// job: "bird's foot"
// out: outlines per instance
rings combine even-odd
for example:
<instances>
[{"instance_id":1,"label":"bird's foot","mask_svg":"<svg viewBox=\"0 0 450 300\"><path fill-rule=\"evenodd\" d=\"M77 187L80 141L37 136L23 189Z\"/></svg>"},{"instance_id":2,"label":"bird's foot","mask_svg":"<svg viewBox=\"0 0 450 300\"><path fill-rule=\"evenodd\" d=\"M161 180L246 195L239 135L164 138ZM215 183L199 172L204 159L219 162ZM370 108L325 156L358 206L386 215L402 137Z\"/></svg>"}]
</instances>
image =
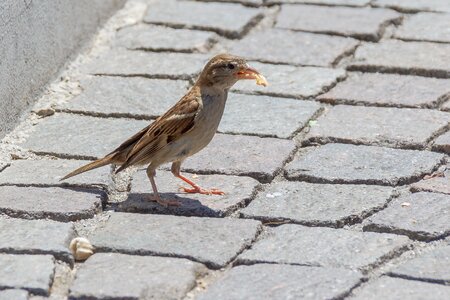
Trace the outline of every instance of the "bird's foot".
<instances>
[{"instance_id":1,"label":"bird's foot","mask_svg":"<svg viewBox=\"0 0 450 300\"><path fill-rule=\"evenodd\" d=\"M176 207L181 206L181 202L177 200L173 199L163 199L159 196L152 195L148 197L148 200L156 202L161 205L165 207L171 206L175 206Z\"/></svg>"},{"instance_id":2,"label":"bird's foot","mask_svg":"<svg viewBox=\"0 0 450 300\"><path fill-rule=\"evenodd\" d=\"M191 188L181 187L181 190L186 193L196 193L208 195L222 195L226 194L222 191L218 189L213 188L208 190L200 187L195 187Z\"/></svg>"}]
</instances>

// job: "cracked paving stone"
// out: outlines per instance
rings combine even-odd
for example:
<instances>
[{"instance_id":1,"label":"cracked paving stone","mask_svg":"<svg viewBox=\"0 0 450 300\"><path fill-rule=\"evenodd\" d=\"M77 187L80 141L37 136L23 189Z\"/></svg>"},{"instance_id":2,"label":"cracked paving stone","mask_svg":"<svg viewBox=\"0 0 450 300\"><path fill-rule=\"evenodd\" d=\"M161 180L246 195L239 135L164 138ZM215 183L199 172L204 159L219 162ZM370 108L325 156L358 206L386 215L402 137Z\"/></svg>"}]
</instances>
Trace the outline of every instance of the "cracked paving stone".
<instances>
[{"instance_id":1,"label":"cracked paving stone","mask_svg":"<svg viewBox=\"0 0 450 300\"><path fill-rule=\"evenodd\" d=\"M435 107L445 97L450 93L450 80L446 79L429 78L416 76L407 76L392 74L368 73L350 73L346 80L337 84L336 86L326 93L318 96L317 99L323 102L334 104L357 104L387 106L412 107Z\"/></svg>"},{"instance_id":2,"label":"cracked paving stone","mask_svg":"<svg viewBox=\"0 0 450 300\"><path fill-rule=\"evenodd\" d=\"M77 96L66 103L61 105L59 109L67 112L86 113L90 115L130 117L148 118L155 118L163 114L183 96L187 91L189 82L176 80L139 78L107 77L94 77L80 81L83 93Z\"/></svg>"},{"instance_id":3,"label":"cracked paving stone","mask_svg":"<svg viewBox=\"0 0 450 300\"><path fill-rule=\"evenodd\" d=\"M10 288L19 289L23 289L39 295L48 296L54 275L54 258L49 255L22 255L0 254L0 289ZM8 298L12 300L17 298ZM19 295L17 292L13 294ZM2 296L0 292L0 300Z\"/></svg>"},{"instance_id":4,"label":"cracked paving stone","mask_svg":"<svg viewBox=\"0 0 450 300\"><path fill-rule=\"evenodd\" d=\"M359 232L341 229L335 229L319 227L307 227L299 225L282 225L271 230L266 237L257 242L248 250L238 257L238 263L246 264L259 262L268 263L298 264L303 265L335 267L344 267L354 269L365 269L380 264L386 259L410 244L410 240L404 236L366 232Z\"/></svg>"},{"instance_id":5,"label":"cracked paving stone","mask_svg":"<svg viewBox=\"0 0 450 300\"><path fill-rule=\"evenodd\" d=\"M184 29L175 29L163 26L157 26L145 24L138 24L120 29L117 33L116 45L128 48L134 50L159 51L173 51L190 53L191 52L200 52L205 51L211 47L216 41L216 35L210 32L206 32Z\"/></svg>"},{"instance_id":6,"label":"cracked paving stone","mask_svg":"<svg viewBox=\"0 0 450 300\"><path fill-rule=\"evenodd\" d=\"M304 101L282 98L236 94L230 94L228 98L224 114L218 130L223 133L242 134L246 134L262 136L268 136L280 138L289 138L298 130L304 127L308 122L318 111L321 107L318 103L310 101Z\"/></svg>"},{"instance_id":7,"label":"cracked paving stone","mask_svg":"<svg viewBox=\"0 0 450 300\"><path fill-rule=\"evenodd\" d=\"M347 36L370 41L378 41L381 37L384 30L384 26L397 20L400 18L400 14L394 11L386 9L366 8L334 7L306 5L283 5L277 19L275 27L279 28L319 33Z\"/></svg>"},{"instance_id":8,"label":"cracked paving stone","mask_svg":"<svg viewBox=\"0 0 450 300\"><path fill-rule=\"evenodd\" d=\"M46 153L59 156L86 159L95 159L103 156L109 153L120 145L124 141L148 125L150 121L142 121L126 119L114 119L100 118L62 113L58 113L51 117L46 118L35 126L35 130L25 142L19 145L36 153ZM67 173L65 169L63 173Z\"/></svg>"},{"instance_id":9,"label":"cracked paving stone","mask_svg":"<svg viewBox=\"0 0 450 300\"><path fill-rule=\"evenodd\" d=\"M1 172L5 169L10 166L10 163L8 163L0 162L0 172Z\"/></svg>"},{"instance_id":10,"label":"cracked paving stone","mask_svg":"<svg viewBox=\"0 0 450 300\"><path fill-rule=\"evenodd\" d=\"M450 245L441 248L437 248L427 253L421 255L398 266L389 272L390 275L407 279L412 279L450 285L450 268L448 267L450 264Z\"/></svg>"},{"instance_id":11,"label":"cracked paving stone","mask_svg":"<svg viewBox=\"0 0 450 300\"><path fill-rule=\"evenodd\" d=\"M337 142L349 142L359 144L374 144L398 147L425 148L433 134L450 123L450 113L433 110L402 108L370 107L358 106L338 105L326 110L312 127L306 137L310 141L324 143L332 141Z\"/></svg>"},{"instance_id":12,"label":"cracked paving stone","mask_svg":"<svg viewBox=\"0 0 450 300\"><path fill-rule=\"evenodd\" d=\"M133 179L131 191L127 200L119 204L119 210L127 212L154 212L166 214L172 214L194 216L224 217L243 205L251 199L258 182L252 178L239 176L211 175L195 175L184 173L183 175L192 180L202 187L209 189L216 188L225 192L225 195L212 195L190 194L184 193L180 191L180 186L190 187L179 179L173 176L171 172L163 171L158 171L156 179L158 190L163 198L175 198L181 202L181 206L177 207L171 206L166 208L148 199L148 196L152 195L152 191L150 183L145 172L138 172Z\"/></svg>"},{"instance_id":13,"label":"cracked paving stone","mask_svg":"<svg viewBox=\"0 0 450 300\"><path fill-rule=\"evenodd\" d=\"M435 141L433 145L433 149L437 151L440 151L450 154L450 131L438 137Z\"/></svg>"},{"instance_id":14,"label":"cracked paving stone","mask_svg":"<svg viewBox=\"0 0 450 300\"><path fill-rule=\"evenodd\" d=\"M431 173L442 163L446 157L442 154L426 151L408 150L404 150L372 146L341 144L328 144L312 149L306 153L300 155L287 165L286 170L286 175L289 179L302 180L323 183L344 183L367 184L392 185L392 186L405 184L413 180L421 178L426 174Z\"/></svg>"},{"instance_id":15,"label":"cracked paving stone","mask_svg":"<svg viewBox=\"0 0 450 300\"><path fill-rule=\"evenodd\" d=\"M74 237L75 233L72 224L58 222L47 220L26 220L0 217L0 252L28 254L50 254L61 260L72 263L73 259L68 247L70 240Z\"/></svg>"},{"instance_id":16,"label":"cracked paving stone","mask_svg":"<svg viewBox=\"0 0 450 300\"><path fill-rule=\"evenodd\" d=\"M294 222L311 226L324 226L341 227L346 224L359 222L368 215L384 207L389 202L394 190L389 187L358 185L314 184L302 182L278 182L271 185L257 196L247 207L240 211L245 218L256 218L265 221L280 221L289 220Z\"/></svg>"},{"instance_id":17,"label":"cracked paving stone","mask_svg":"<svg viewBox=\"0 0 450 300\"><path fill-rule=\"evenodd\" d=\"M75 279L70 289L70 299L167 299L182 299L196 284L196 280L199 275L206 273L206 269L203 265L184 259L160 257L136 256L114 253L100 253L92 256L83 264L77 272Z\"/></svg>"},{"instance_id":18,"label":"cracked paving stone","mask_svg":"<svg viewBox=\"0 0 450 300\"><path fill-rule=\"evenodd\" d=\"M277 4L288 3L309 4L326 5L335 6L333 5L339 6L337 5L357 7L364 6L370 3L370 0L266 0L267 5L268 4Z\"/></svg>"},{"instance_id":19,"label":"cracked paving stone","mask_svg":"<svg viewBox=\"0 0 450 300\"><path fill-rule=\"evenodd\" d=\"M263 264L247 266L237 266L225 273L224 277L209 286L204 293L200 294L198 298L203 300L212 299L248 300L279 299L337 299L345 296L351 289L359 284L362 276L359 272L350 270L334 268L324 268L283 265Z\"/></svg>"},{"instance_id":20,"label":"cracked paving stone","mask_svg":"<svg viewBox=\"0 0 450 300\"><path fill-rule=\"evenodd\" d=\"M250 244L260 229L260 222L252 220L235 219L186 217L163 215L133 214L126 213L113 213L104 226L96 230L89 239L99 252L121 252L129 254L150 255L160 255L187 258L207 264L211 268L219 268L224 266L234 257Z\"/></svg>"},{"instance_id":21,"label":"cracked paving stone","mask_svg":"<svg viewBox=\"0 0 450 300\"><path fill-rule=\"evenodd\" d=\"M262 11L258 9L227 3L205 3L182 1L178 2L172 1L161 1L151 4L144 18L144 22L172 27L181 28L196 29L212 31L230 38L239 38L249 30L262 16ZM213 14L214 18L210 18Z\"/></svg>"},{"instance_id":22,"label":"cracked paving stone","mask_svg":"<svg viewBox=\"0 0 450 300\"><path fill-rule=\"evenodd\" d=\"M370 43L365 43L356 50L353 61L347 68L350 70L377 72L396 73L446 78L450 77L450 44L442 44L422 42L406 42L398 40L386 40L376 44Z\"/></svg>"},{"instance_id":23,"label":"cracked paving stone","mask_svg":"<svg viewBox=\"0 0 450 300\"><path fill-rule=\"evenodd\" d=\"M96 169L86 173L81 174L75 177L61 181L60 180L63 176L75 169L90 162L82 160L16 160L11 162L11 166L0 173L0 185L38 186L42 187L49 186L72 186L88 188L97 187L107 188L109 182L109 173L103 169Z\"/></svg>"},{"instance_id":24,"label":"cracked paving stone","mask_svg":"<svg viewBox=\"0 0 450 300\"><path fill-rule=\"evenodd\" d=\"M105 195L96 191L80 190L53 187L47 188L24 187L8 186L0 186L0 212L13 217L28 219L51 219L64 222L75 221L83 219L91 218L102 209L102 199Z\"/></svg>"},{"instance_id":25,"label":"cracked paving stone","mask_svg":"<svg viewBox=\"0 0 450 300\"><path fill-rule=\"evenodd\" d=\"M425 299L442 300L447 300L450 292L450 287L437 284L427 283L414 280L407 280L398 278L394 278L383 276L381 278L371 282L358 291L354 291L355 296L348 298L354 300L377 300L381 299L400 300L406 299L411 300L421 300ZM430 298L431 294L433 298Z\"/></svg>"},{"instance_id":26,"label":"cracked paving stone","mask_svg":"<svg viewBox=\"0 0 450 300\"><path fill-rule=\"evenodd\" d=\"M177 79L189 79L201 71L201 69L208 59L208 55L198 54L174 53L161 53L127 50L118 48L104 53L82 67L82 70L90 74L99 75L134 76Z\"/></svg>"},{"instance_id":27,"label":"cracked paving stone","mask_svg":"<svg viewBox=\"0 0 450 300\"><path fill-rule=\"evenodd\" d=\"M411 185L411 190L415 192L420 191L434 192L439 193L450 194L450 165L447 165L447 169L443 172L441 176L431 177L433 178L424 179Z\"/></svg>"},{"instance_id":28,"label":"cracked paving stone","mask_svg":"<svg viewBox=\"0 0 450 300\"><path fill-rule=\"evenodd\" d=\"M300 65L319 66L329 67L338 60L343 55L352 51L360 43L355 39L344 37L332 36L301 32L297 32L280 29L270 29L268 30L255 32L248 35L241 40L236 42L231 49L231 53L237 53L250 59L271 63L280 63Z\"/></svg>"},{"instance_id":29,"label":"cracked paving stone","mask_svg":"<svg viewBox=\"0 0 450 300\"><path fill-rule=\"evenodd\" d=\"M412 239L424 241L429 241L447 237L450 233L450 226L448 221L450 218L450 196L445 194L424 192L419 192L409 195L405 195L392 201L387 208L368 218L364 224L364 230L368 231L385 232L406 235Z\"/></svg>"},{"instance_id":30,"label":"cracked paving stone","mask_svg":"<svg viewBox=\"0 0 450 300\"><path fill-rule=\"evenodd\" d=\"M182 165L182 169L191 173L209 174L213 173L231 175L249 176L265 183L270 181L280 169L285 161L290 155L295 148L295 143L289 140L270 138L263 138L251 136L234 135L216 134L211 143L202 151L186 160Z\"/></svg>"},{"instance_id":31,"label":"cracked paving stone","mask_svg":"<svg viewBox=\"0 0 450 300\"><path fill-rule=\"evenodd\" d=\"M300 67L284 65L275 65L256 63L254 62L250 65L255 68L264 75L269 83L268 87L263 87L245 82L239 82L234 86L234 90L240 92L292 98L305 98L314 96L329 89L338 81L345 78L346 70L338 69L323 68L315 67Z\"/></svg>"},{"instance_id":32,"label":"cracked paving stone","mask_svg":"<svg viewBox=\"0 0 450 300\"><path fill-rule=\"evenodd\" d=\"M1 290L0 293L0 300L12 300L10 299L19 300L28 300L28 292L24 290L20 289L7 289L5 290Z\"/></svg>"},{"instance_id":33,"label":"cracked paving stone","mask_svg":"<svg viewBox=\"0 0 450 300\"><path fill-rule=\"evenodd\" d=\"M399 11L411 13L415 12L424 11L431 11L450 12L450 2L446 1L438 0L410 0L406 1L402 0L374 0L372 5L382 7L387 7L395 9Z\"/></svg>"},{"instance_id":34,"label":"cracked paving stone","mask_svg":"<svg viewBox=\"0 0 450 300\"><path fill-rule=\"evenodd\" d=\"M419 14L412 15L406 18L398 29L394 32L394 37L404 40L420 41L443 42L450 42L449 18L449 14L429 13L417 13Z\"/></svg>"}]
</instances>

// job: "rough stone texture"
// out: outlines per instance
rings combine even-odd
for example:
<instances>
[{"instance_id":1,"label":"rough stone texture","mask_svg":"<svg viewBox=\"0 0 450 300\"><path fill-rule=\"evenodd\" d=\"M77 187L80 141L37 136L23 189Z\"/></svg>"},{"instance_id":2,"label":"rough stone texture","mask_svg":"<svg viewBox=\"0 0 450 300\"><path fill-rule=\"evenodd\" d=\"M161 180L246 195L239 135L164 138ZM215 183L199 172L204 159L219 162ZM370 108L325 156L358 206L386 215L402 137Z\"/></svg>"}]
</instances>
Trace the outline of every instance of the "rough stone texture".
<instances>
[{"instance_id":1,"label":"rough stone texture","mask_svg":"<svg viewBox=\"0 0 450 300\"><path fill-rule=\"evenodd\" d=\"M204 263L213 268L220 268L226 264L254 239L260 225L257 221L251 220L208 218L185 217L162 215L153 215L118 213L113 213L106 224L93 233L90 239L99 252L111 251L116 252L123 252L131 254L152 254L187 258Z\"/></svg>"},{"instance_id":2,"label":"rough stone texture","mask_svg":"<svg viewBox=\"0 0 450 300\"><path fill-rule=\"evenodd\" d=\"M424 148L427 144L434 133L443 128L450 123L450 113L447 113L434 110L422 110L406 108L393 108L338 105L329 109L319 117L317 123L312 126L306 138L311 141L326 142L331 141L344 142L348 142L360 144L375 144L392 146L397 147Z\"/></svg>"},{"instance_id":3,"label":"rough stone texture","mask_svg":"<svg viewBox=\"0 0 450 300\"><path fill-rule=\"evenodd\" d=\"M266 0L266 3L270 4L289 3L301 3L308 4L327 5L333 5L354 6L358 7L368 5L370 1L371 0Z\"/></svg>"},{"instance_id":4,"label":"rough stone texture","mask_svg":"<svg viewBox=\"0 0 450 300\"><path fill-rule=\"evenodd\" d=\"M137 117L149 119L157 117L164 113L186 93L188 86L188 82L162 79L130 78L118 77L94 77L80 81L83 93L62 105L59 109L70 112L81 112L87 114L104 116Z\"/></svg>"},{"instance_id":5,"label":"rough stone texture","mask_svg":"<svg viewBox=\"0 0 450 300\"><path fill-rule=\"evenodd\" d=\"M53 280L54 272L54 258L49 255L22 255L0 254L0 289L10 288L19 289L24 289L36 294L48 296L49 294L50 286Z\"/></svg>"},{"instance_id":6,"label":"rough stone texture","mask_svg":"<svg viewBox=\"0 0 450 300\"><path fill-rule=\"evenodd\" d=\"M176 299L180 299L184 297L186 293L194 287L196 278L199 274L205 272L206 268L200 264L184 259L141 256L135 256L113 253L104 254L100 253L89 258L81 267L77 272L74 282L70 289L70 299L77 299Z\"/></svg>"},{"instance_id":7,"label":"rough stone texture","mask_svg":"<svg viewBox=\"0 0 450 300\"><path fill-rule=\"evenodd\" d=\"M0 162L0 172L4 170L6 168L10 166L10 163L2 162Z\"/></svg>"},{"instance_id":8,"label":"rough stone texture","mask_svg":"<svg viewBox=\"0 0 450 300\"><path fill-rule=\"evenodd\" d=\"M36 129L22 146L23 147L38 153L47 153L54 154L59 156L68 157L95 159L103 156L109 153L120 145L124 141L149 124L149 121L141 121L122 119L114 119L98 118L69 114L61 113L45 119L34 127Z\"/></svg>"},{"instance_id":9,"label":"rough stone texture","mask_svg":"<svg viewBox=\"0 0 450 300\"><path fill-rule=\"evenodd\" d=\"M233 268L222 278L208 287L205 293L199 295L198 299L208 300L206 299L236 300L240 299L244 300L281 299L333 299L340 298L347 294L350 290L360 282L362 276L359 272L342 269L322 268L298 266L263 264L248 266L238 266Z\"/></svg>"},{"instance_id":10,"label":"rough stone texture","mask_svg":"<svg viewBox=\"0 0 450 300\"><path fill-rule=\"evenodd\" d=\"M376 44L366 43L361 46L356 50L353 62L349 65L348 69L355 70L407 74L446 78L450 78L450 45L446 44L441 44L421 42L407 42L396 40L385 40Z\"/></svg>"},{"instance_id":11,"label":"rough stone texture","mask_svg":"<svg viewBox=\"0 0 450 300\"><path fill-rule=\"evenodd\" d=\"M226 3L203 3L183 1L178 2L174 1L160 1L151 4L144 18L144 22L170 26L178 28L188 28L213 31L219 34L232 38L238 38L247 32L258 19L262 17L261 11L257 9ZM214 18L210 17L214 14Z\"/></svg>"},{"instance_id":12,"label":"rough stone texture","mask_svg":"<svg viewBox=\"0 0 450 300\"><path fill-rule=\"evenodd\" d=\"M271 185L257 196L250 204L250 205L242 210L241 214L245 217L261 219L265 221L272 221L289 220L294 222L311 226L327 226L340 227L360 221L369 214L384 207L388 202L392 194L392 189L388 187L357 185L342 185L314 184L302 182L278 182Z\"/></svg>"},{"instance_id":13,"label":"rough stone texture","mask_svg":"<svg viewBox=\"0 0 450 300\"><path fill-rule=\"evenodd\" d=\"M210 48L216 39L214 33L182 29L177 29L161 26L156 26L144 24L138 24L136 25L127 27L120 29L117 33L117 38L116 45L125 47L129 49L153 51L165 51L188 52L186 53L204 51Z\"/></svg>"},{"instance_id":14,"label":"rough stone texture","mask_svg":"<svg viewBox=\"0 0 450 300\"><path fill-rule=\"evenodd\" d=\"M339 144L326 144L301 155L288 164L286 168L286 174L288 178L304 180L315 182L334 183L355 183L389 185L395 185L408 183L409 181L421 178L424 174L431 173L444 159L444 155L432 152L411 150L403 150L371 146Z\"/></svg>"},{"instance_id":15,"label":"rough stone texture","mask_svg":"<svg viewBox=\"0 0 450 300\"><path fill-rule=\"evenodd\" d=\"M60 182L60 178L79 167L88 163L90 161L78 160L16 160L11 163L11 166L0 173L0 185L36 186L72 186L89 188L98 186L106 188L109 183L109 169L105 168L101 169L96 169Z\"/></svg>"},{"instance_id":16,"label":"rough stone texture","mask_svg":"<svg viewBox=\"0 0 450 300\"><path fill-rule=\"evenodd\" d=\"M384 30L384 26L400 18L399 14L391 10L384 9L368 8L332 7L323 6L301 5L283 5L277 19L276 27L280 28L320 33L350 36L355 38L373 41L379 40Z\"/></svg>"},{"instance_id":17,"label":"rough stone texture","mask_svg":"<svg viewBox=\"0 0 450 300\"><path fill-rule=\"evenodd\" d=\"M446 194L450 194L450 165L447 165L446 170L439 174L441 176L438 176L422 180L418 182L411 185L411 191L424 191L442 193Z\"/></svg>"},{"instance_id":18,"label":"rough stone texture","mask_svg":"<svg viewBox=\"0 0 450 300\"><path fill-rule=\"evenodd\" d=\"M181 167L186 171L192 173L209 174L214 173L232 175L241 175L253 177L262 182L267 182L271 180L294 149L295 145L293 141L270 138L262 138L249 136L233 135L216 134L211 143L202 151L186 160Z\"/></svg>"},{"instance_id":19,"label":"rough stone texture","mask_svg":"<svg viewBox=\"0 0 450 300\"><path fill-rule=\"evenodd\" d=\"M367 73L350 73L346 80L337 84L336 86L326 93L318 96L317 99L321 101L333 104L343 103L355 105L359 104L370 105L408 107L435 107L444 98L450 96L450 80L415 76L406 76L391 74Z\"/></svg>"},{"instance_id":20,"label":"rough stone texture","mask_svg":"<svg viewBox=\"0 0 450 300\"><path fill-rule=\"evenodd\" d=\"M245 134L283 138L289 138L298 130L304 127L320 108L320 105L311 101L303 101L263 96L242 95L236 94L229 94L226 109L218 130L224 133Z\"/></svg>"},{"instance_id":21,"label":"rough stone texture","mask_svg":"<svg viewBox=\"0 0 450 300\"><path fill-rule=\"evenodd\" d=\"M6 290L1 290L0 293L0 300L12 300L10 299L19 300L28 300L28 292L24 290L18 289L8 289Z\"/></svg>"},{"instance_id":22,"label":"rough stone texture","mask_svg":"<svg viewBox=\"0 0 450 300\"><path fill-rule=\"evenodd\" d=\"M264 0L196 0L194 1L203 2L220 2L237 3L242 4L248 6L258 7L262 5ZM187 0L185 1L189 1L191 0Z\"/></svg>"},{"instance_id":23,"label":"rough stone texture","mask_svg":"<svg viewBox=\"0 0 450 300\"><path fill-rule=\"evenodd\" d=\"M450 245L438 248L419 256L400 265L391 271L390 270L390 275L406 278L445 284L450 286L450 268L447 267L450 265Z\"/></svg>"},{"instance_id":24,"label":"rough stone texture","mask_svg":"<svg viewBox=\"0 0 450 300\"><path fill-rule=\"evenodd\" d=\"M261 262L295 264L319 266L357 268L362 269L377 265L385 259L409 244L409 240L407 237L388 234L369 233L346 230L317 227L306 227L298 225L283 225L273 229L268 236L254 244L250 250L248 250L238 257L238 262L246 264L256 262Z\"/></svg>"},{"instance_id":25,"label":"rough stone texture","mask_svg":"<svg viewBox=\"0 0 450 300\"><path fill-rule=\"evenodd\" d=\"M317 66L330 66L338 60L343 55L353 50L357 45L359 41L350 38L322 35L278 29L272 29L268 30L255 32L248 35L241 40L235 43L231 49L231 53L237 53L250 59L258 60L262 62Z\"/></svg>"},{"instance_id":26,"label":"rough stone texture","mask_svg":"<svg viewBox=\"0 0 450 300\"><path fill-rule=\"evenodd\" d=\"M422 41L443 42L450 42L449 19L449 14L427 13L418 13L407 18L397 30L394 35L397 38L404 40Z\"/></svg>"},{"instance_id":27,"label":"rough stone texture","mask_svg":"<svg viewBox=\"0 0 450 300\"><path fill-rule=\"evenodd\" d=\"M234 86L234 90L240 91L246 93L263 94L273 96L277 96L293 98L302 98L314 96L328 89L332 86L339 80L345 78L345 71L341 69L335 69L311 67L299 67L283 65L275 65L256 63L251 63L252 67L256 68L260 72L265 75L269 84L267 87L263 87L243 81L239 82Z\"/></svg>"},{"instance_id":28,"label":"rough stone texture","mask_svg":"<svg viewBox=\"0 0 450 300\"><path fill-rule=\"evenodd\" d=\"M225 195L213 195L187 194L179 191L180 186L190 187L179 179L173 176L171 172L163 171L158 171L156 179L158 190L163 198L175 198L181 202L181 206L178 207L172 206L166 208L146 198L153 193L145 171L137 173L133 178L131 191L127 200L119 204L119 210L130 212L154 212L168 214L186 215L191 216L195 215L199 216L222 217L229 214L242 206L251 199L258 182L252 178L239 176L209 175L201 175L195 176L186 173L182 174L192 180L202 187L209 189L212 188L217 188L225 192Z\"/></svg>"},{"instance_id":29,"label":"rough stone texture","mask_svg":"<svg viewBox=\"0 0 450 300\"><path fill-rule=\"evenodd\" d=\"M450 196L444 194L424 192L420 192L409 195L405 195L391 202L387 208L371 217L365 223L364 230L382 232L386 232L406 235L413 239L428 241L443 238L450 234L450 226L448 221L450 217ZM405 203L410 203L406 206L401 204Z\"/></svg>"},{"instance_id":30,"label":"rough stone texture","mask_svg":"<svg viewBox=\"0 0 450 300\"><path fill-rule=\"evenodd\" d=\"M438 137L435 141L433 145L433 149L437 151L440 151L450 154L450 131Z\"/></svg>"},{"instance_id":31,"label":"rough stone texture","mask_svg":"<svg viewBox=\"0 0 450 300\"><path fill-rule=\"evenodd\" d=\"M447 300L450 292L450 287L448 287L436 284L425 283L413 280L406 280L398 278L391 278L383 275L381 278L367 285L357 292L355 291L356 296L348 298L354 300L376 300L380 299L401 300L405 299L412 300L421 300L425 299L442 300Z\"/></svg>"},{"instance_id":32,"label":"rough stone texture","mask_svg":"<svg viewBox=\"0 0 450 300\"><path fill-rule=\"evenodd\" d=\"M74 236L73 224L44 220L25 220L0 217L0 252L32 254L52 254L57 258L71 263L73 259L68 247L70 241Z\"/></svg>"},{"instance_id":33,"label":"rough stone texture","mask_svg":"<svg viewBox=\"0 0 450 300\"><path fill-rule=\"evenodd\" d=\"M44 188L26 187L4 186L0 188L0 212L11 216L29 219L40 219L47 218L65 222L88 218L92 218L97 213L101 210L102 203L101 194L93 192L59 188Z\"/></svg>"},{"instance_id":34,"label":"rough stone texture","mask_svg":"<svg viewBox=\"0 0 450 300\"><path fill-rule=\"evenodd\" d=\"M169 53L161 53L138 51L119 49L114 49L104 53L89 63L83 65L82 69L89 74L111 75L134 76L141 76L157 78L187 79L200 72L202 67L207 61L209 57L205 55L201 54Z\"/></svg>"},{"instance_id":35,"label":"rough stone texture","mask_svg":"<svg viewBox=\"0 0 450 300\"><path fill-rule=\"evenodd\" d=\"M450 111L450 101L445 102L442 106L442 110L446 111Z\"/></svg>"},{"instance_id":36,"label":"rough stone texture","mask_svg":"<svg viewBox=\"0 0 450 300\"><path fill-rule=\"evenodd\" d=\"M404 12L432 11L450 12L450 4L448 1L436 0L410 0L406 1L402 0L375 0L372 5L392 8Z\"/></svg>"}]
</instances>

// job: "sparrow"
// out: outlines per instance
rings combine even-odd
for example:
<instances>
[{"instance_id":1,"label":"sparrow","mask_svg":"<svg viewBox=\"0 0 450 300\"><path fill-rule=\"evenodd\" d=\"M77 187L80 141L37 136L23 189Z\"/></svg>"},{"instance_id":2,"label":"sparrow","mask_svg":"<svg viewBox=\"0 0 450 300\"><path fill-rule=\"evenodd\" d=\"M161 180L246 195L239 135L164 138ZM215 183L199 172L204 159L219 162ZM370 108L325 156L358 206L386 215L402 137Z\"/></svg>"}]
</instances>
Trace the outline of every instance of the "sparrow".
<instances>
[{"instance_id":1,"label":"sparrow","mask_svg":"<svg viewBox=\"0 0 450 300\"><path fill-rule=\"evenodd\" d=\"M146 172L152 187L153 193L150 199L166 207L170 205L179 206L179 202L173 199L162 199L158 192L155 180L156 169L162 164L172 162L171 169L172 174L191 186L191 188L182 188L185 193L198 193L212 195L220 195L225 193L217 189L204 189L180 173L181 165L185 159L197 153L209 144L216 132L224 111L229 89L239 80L254 79L258 85L267 86L267 81L258 71L248 65L247 61L243 58L228 54L220 54L215 56L206 64L192 88L172 107L152 123L125 141L116 149L104 157L79 168L60 179L63 180L90 170L111 164L121 166L116 170L116 174L131 166L139 166L148 165Z\"/></svg>"}]
</instances>

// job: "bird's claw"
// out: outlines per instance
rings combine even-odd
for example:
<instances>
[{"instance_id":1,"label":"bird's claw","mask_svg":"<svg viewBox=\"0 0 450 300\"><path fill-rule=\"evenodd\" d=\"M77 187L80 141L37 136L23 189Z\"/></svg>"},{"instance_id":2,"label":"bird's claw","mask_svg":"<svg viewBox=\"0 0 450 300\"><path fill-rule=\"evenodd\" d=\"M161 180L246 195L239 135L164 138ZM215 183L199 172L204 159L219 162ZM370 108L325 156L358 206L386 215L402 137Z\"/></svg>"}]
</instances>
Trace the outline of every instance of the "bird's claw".
<instances>
[{"instance_id":1,"label":"bird's claw","mask_svg":"<svg viewBox=\"0 0 450 300\"><path fill-rule=\"evenodd\" d=\"M177 200L167 199L163 199L160 197L159 196L157 197L153 195L148 197L148 200L156 202L161 205L165 207L174 206L176 207L181 206L181 202Z\"/></svg>"},{"instance_id":2,"label":"bird's claw","mask_svg":"<svg viewBox=\"0 0 450 300\"><path fill-rule=\"evenodd\" d=\"M191 188L181 187L181 190L186 193L196 193L208 195L222 195L226 194L222 191L218 189L213 188L208 190L199 187L197 188Z\"/></svg>"}]
</instances>

